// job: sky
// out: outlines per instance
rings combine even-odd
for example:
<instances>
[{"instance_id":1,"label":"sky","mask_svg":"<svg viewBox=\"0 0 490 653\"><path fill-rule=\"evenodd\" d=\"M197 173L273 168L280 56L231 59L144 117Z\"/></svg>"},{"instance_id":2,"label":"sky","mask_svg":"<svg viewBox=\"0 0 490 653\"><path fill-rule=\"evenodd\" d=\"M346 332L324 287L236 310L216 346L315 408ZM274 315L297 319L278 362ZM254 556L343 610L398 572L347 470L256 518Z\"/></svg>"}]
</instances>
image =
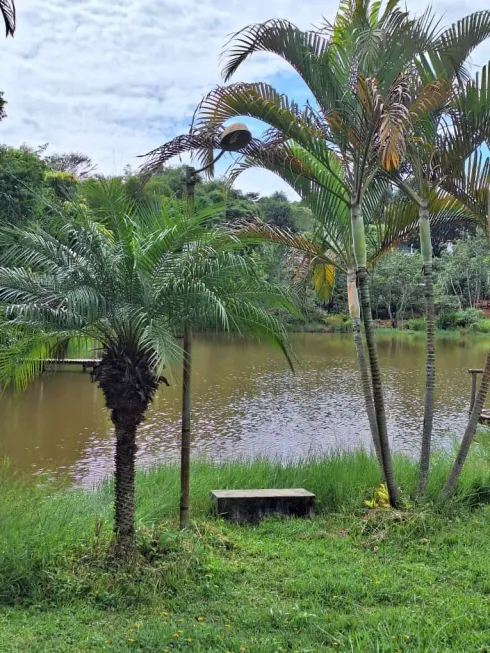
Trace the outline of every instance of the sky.
<instances>
[{"instance_id":1,"label":"sky","mask_svg":"<svg viewBox=\"0 0 490 653\"><path fill-rule=\"evenodd\" d=\"M0 40L0 87L7 101L7 118L0 123L0 142L12 146L49 144L48 153L80 151L90 155L103 174L120 174L127 164L137 169L142 160L136 158L188 129L193 110L204 94L220 83L220 54L228 36L247 25L273 18L286 18L305 30L322 23L322 17L332 20L339 3L329 0L17 0L17 30L14 39ZM235 81L267 81L300 103L304 100L304 90L292 71L279 58L257 54L236 74ZM444 26L472 12L488 8L488 0L437 0L431 5ZM242 175L236 184L241 189L266 194L287 188L271 173L254 169ZM475 51L472 60L476 69L490 60L490 41ZM411 13L419 13L427 7L423 0L412 0L409 5ZM253 124L254 136L260 136L260 125ZM228 167L224 162L218 172Z\"/></svg>"}]
</instances>

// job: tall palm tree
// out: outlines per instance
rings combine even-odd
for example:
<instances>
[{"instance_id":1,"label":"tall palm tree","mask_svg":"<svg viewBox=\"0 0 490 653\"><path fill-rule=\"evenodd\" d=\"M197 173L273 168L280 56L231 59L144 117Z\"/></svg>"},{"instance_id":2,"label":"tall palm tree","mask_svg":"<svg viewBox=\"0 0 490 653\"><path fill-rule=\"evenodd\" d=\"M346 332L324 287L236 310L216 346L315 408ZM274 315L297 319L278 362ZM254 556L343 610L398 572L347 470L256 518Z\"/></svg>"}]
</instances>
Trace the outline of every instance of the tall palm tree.
<instances>
[{"instance_id":1,"label":"tall palm tree","mask_svg":"<svg viewBox=\"0 0 490 653\"><path fill-rule=\"evenodd\" d=\"M13 36L15 31L16 25L16 10L15 5L13 0L0 0L0 11L4 20L6 33L6 37Z\"/></svg>"},{"instance_id":2,"label":"tall palm tree","mask_svg":"<svg viewBox=\"0 0 490 653\"><path fill-rule=\"evenodd\" d=\"M332 189L336 186L336 178L326 169L317 164L312 166L308 154L303 148L293 145L267 145L255 143L246 148L241 158L231 171L230 179L234 180L240 174L253 167L261 167L275 173L293 188L312 211L317 226L311 236L288 233L261 223L247 226L245 230L269 240L292 248L301 253L300 262L301 279L310 278L313 282L318 298L323 301L327 300L333 287L335 270L339 269L346 274L349 310L353 325L354 341L366 407L375 448L383 472L382 462L373 403L371 386L365 360L360 327L360 309L356 279L355 260L348 212L345 206L338 202L333 214L331 200ZM382 183L366 194L363 212L366 226L373 225L376 229L367 230L368 267L399 243L413 238L418 230L417 213L413 204L404 200L388 201L386 194L387 189ZM441 236L455 223L471 222L471 212L457 200L448 196L440 197L433 193L429 197L434 226ZM339 168L337 175L343 174Z\"/></svg>"},{"instance_id":3,"label":"tall palm tree","mask_svg":"<svg viewBox=\"0 0 490 653\"><path fill-rule=\"evenodd\" d=\"M490 11L469 15L441 34L432 46L435 53L442 50L443 56L435 54L430 59L417 60L410 92L413 98L410 113L410 125L405 137L405 156L400 169L390 171L391 178L419 208L419 235L423 266L426 313L426 375L418 492L419 496L424 496L429 471L434 405L435 371L435 319L432 262L431 216L428 198L436 193L443 194L455 186L455 180L466 173L466 161L481 145L489 132L490 118L490 81L487 76L487 67L474 79L468 79L464 67L465 61L477 45L490 36ZM430 93L430 102L426 102Z\"/></svg>"},{"instance_id":4,"label":"tall palm tree","mask_svg":"<svg viewBox=\"0 0 490 653\"><path fill-rule=\"evenodd\" d=\"M365 195L381 167L387 170L396 169L404 156L405 135L410 125L412 115L424 114L438 94L433 91L439 87L433 81L419 90L424 102L413 103L410 90L418 61L427 60L435 67L434 60L443 69L455 43L468 37L468 28L463 35L453 33L459 28L454 25L443 38L437 38L433 18L429 11L413 21L395 0L382 9L379 3L350 0L342 4L333 25L327 24L317 32L303 32L287 21L275 20L245 28L230 41L224 72L226 82L249 56L260 51L276 54L292 66L308 87L313 101L302 108L267 84L235 84L219 87L206 96L197 109L192 134L181 146L189 143L200 132L219 127L232 116L248 116L265 122L269 127L264 139L269 142L284 143L292 141L309 153L312 165L321 165L337 176L338 186L331 197L347 206L350 213L356 266L358 276L380 442L386 469L391 470L391 463L379 364L372 324L366 252L366 235L361 211ZM397 503L397 490L392 472L388 470L387 481L392 505ZM156 166L167 153L164 148L154 151L148 165ZM486 18L479 26L481 34L489 32ZM335 170L339 165L343 173L340 177Z\"/></svg>"},{"instance_id":5,"label":"tall palm tree","mask_svg":"<svg viewBox=\"0 0 490 653\"><path fill-rule=\"evenodd\" d=\"M384 472L371 387L362 339L360 321L360 310L349 212L347 206L336 197L340 194L338 177L343 175L339 165L333 173L313 159L305 149L294 143L279 143L272 141L254 141L242 150L242 154L230 171L229 181L233 182L243 172L254 167L264 168L277 174L297 192L313 212L315 227L312 234L298 234L256 221L236 225L241 242L272 242L297 252L294 278L301 281L302 287L310 280L320 301L327 300L333 287L336 269L342 271L347 277L349 308L353 326L354 341L365 403L374 445L383 476ZM402 201L386 205L386 182L382 182L371 188L365 198L365 221L377 227L367 230L369 264L403 240L414 237L417 231L417 213L412 204ZM219 139L219 132L206 131L178 137L158 150L159 162L167 161L177 152L211 151ZM435 197L431 199L435 216L435 224L441 231L457 220L464 220L468 214L455 200L440 200Z\"/></svg>"},{"instance_id":6,"label":"tall palm tree","mask_svg":"<svg viewBox=\"0 0 490 653\"><path fill-rule=\"evenodd\" d=\"M181 355L174 336L188 310L206 316L209 328L230 328L243 332L254 329L289 351L284 328L265 308L240 299L240 291L245 294L248 269L243 257L231 251L218 252L212 247L210 223L216 216L216 210L208 210L191 217L185 216L181 205L167 202L158 208L137 206L127 200L121 188L102 181L99 190L104 199L95 218L85 212L66 219L66 224L54 235L35 227L3 229L1 236L3 243L10 243L0 271L0 332L10 339L12 346L0 349L0 381L12 379L19 360L26 363L19 368L20 382L39 370L39 363L30 363L73 337L84 337L96 340L102 348L102 356L94 375L104 395L115 429L115 518L116 554L123 556L130 555L134 547L135 475L136 432L163 377L163 370Z\"/></svg>"}]
</instances>

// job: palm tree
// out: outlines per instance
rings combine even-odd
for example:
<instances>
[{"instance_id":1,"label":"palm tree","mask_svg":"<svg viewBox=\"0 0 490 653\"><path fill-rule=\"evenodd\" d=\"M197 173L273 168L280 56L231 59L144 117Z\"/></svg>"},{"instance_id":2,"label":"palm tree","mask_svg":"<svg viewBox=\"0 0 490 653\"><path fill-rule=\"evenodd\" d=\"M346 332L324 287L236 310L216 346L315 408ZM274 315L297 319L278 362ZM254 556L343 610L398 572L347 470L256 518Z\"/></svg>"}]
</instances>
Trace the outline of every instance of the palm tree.
<instances>
[{"instance_id":1,"label":"palm tree","mask_svg":"<svg viewBox=\"0 0 490 653\"><path fill-rule=\"evenodd\" d=\"M456 458L441 493L441 499L446 499L454 490L471 445L485 401L490 385L490 348L486 357L481 384L475 400L465 432Z\"/></svg>"},{"instance_id":2,"label":"palm tree","mask_svg":"<svg viewBox=\"0 0 490 653\"><path fill-rule=\"evenodd\" d=\"M0 11L3 17L5 25L6 33L6 37L13 36L15 31L16 25L16 12L15 5L13 0L0 0Z\"/></svg>"},{"instance_id":3,"label":"palm tree","mask_svg":"<svg viewBox=\"0 0 490 653\"><path fill-rule=\"evenodd\" d=\"M423 266L426 313L426 375L418 492L419 497L424 496L429 471L434 405L435 371L435 319L432 262L431 216L429 198L439 193L443 198L454 185L455 179L465 174L468 157L472 156L488 134L490 122L490 84L485 67L475 80L467 78L464 65L472 50L490 35L490 11L471 14L440 34L431 47L435 54L429 60L422 58L417 64L410 91L412 95L410 127L405 137L405 157L400 169L390 171L390 177L419 208L419 235Z\"/></svg>"},{"instance_id":4,"label":"palm tree","mask_svg":"<svg viewBox=\"0 0 490 653\"><path fill-rule=\"evenodd\" d=\"M469 36L457 33L458 25L452 27L444 38L436 39L431 12L413 20L392 1L383 12L379 4L352 0L342 4L334 23L317 32L303 32L287 21L275 20L245 28L230 41L224 73L226 82L248 57L259 51L276 54L292 66L308 87L313 101L302 108L267 84L232 84L216 89L206 96L197 109L192 134L174 145L174 153L210 130L221 128L226 120L238 116L248 116L265 122L269 127L264 140L270 143L294 143L308 152L312 166L321 165L337 178L338 186L331 198L346 205L350 213L354 251L370 365L377 424L391 502L397 503L397 489L392 472L380 371L372 323L366 253L366 235L361 211L366 193L378 174L380 166L386 170L396 169L404 156L405 137L413 116L425 113L438 96L434 82L419 89L423 102L414 105L410 91L417 64L421 59L444 68L455 44ZM148 167L157 166L168 153L163 147L151 153ZM488 32L487 14L479 27L482 35ZM339 166L342 170L342 177L335 172Z\"/></svg>"},{"instance_id":5,"label":"palm tree","mask_svg":"<svg viewBox=\"0 0 490 653\"><path fill-rule=\"evenodd\" d=\"M242 173L250 168L257 167L272 171L292 187L312 210L316 225L312 234L298 234L256 221L237 225L237 234L242 242L259 243L267 241L281 245L296 252L296 257L294 278L304 287L307 282L312 281L319 301L326 301L333 287L336 269L346 274L347 280L350 313L353 325L354 342L366 408L375 449L383 476L384 473L371 387L362 338L360 320L360 309L356 279L356 266L353 248L349 211L345 204L336 197L340 194L337 178L343 174L339 166L333 174L311 158L305 149L293 143L282 144L255 141L242 150L242 154L229 173L230 184ZM414 237L417 230L417 213L409 202L401 201L386 205L386 182L371 188L365 199L365 219L367 224L372 223L376 228L367 231L369 264L403 240ZM180 136L159 149L159 162L170 160L176 151L212 150L219 139L219 133L207 132ZM441 231L457 220L464 220L468 213L453 200L442 201L432 198L436 225Z\"/></svg>"},{"instance_id":6,"label":"palm tree","mask_svg":"<svg viewBox=\"0 0 490 653\"><path fill-rule=\"evenodd\" d=\"M2 240L10 244L0 271L0 304L3 318L0 324L0 332L10 339L12 346L0 349L0 381L13 379L23 383L40 368L39 359L67 340L77 337L91 338L100 343L103 355L93 375L103 392L115 429L115 552L121 556L130 556L134 548L135 474L136 432L163 377L164 369L180 357L180 350L173 336L188 311L205 316L209 328L232 328L243 333L253 328L289 351L285 333L279 322L262 307L240 300L240 292L245 292L248 268L243 258L231 251L216 252L211 243L218 240L208 225L217 212L209 209L194 216L186 216L181 204L166 202L159 206L136 206L127 200L122 190L109 182L100 182L99 191L103 200L95 218L86 211L66 219L66 223L55 236L38 227L3 229ZM23 362L16 380L16 363Z\"/></svg>"},{"instance_id":7,"label":"palm tree","mask_svg":"<svg viewBox=\"0 0 490 653\"><path fill-rule=\"evenodd\" d=\"M255 143L246 148L241 158L231 171L230 179L235 180L238 175L253 167L260 167L275 173L293 188L312 211L317 226L311 237L289 233L261 223L246 226L244 236L247 232L294 249L300 253L299 273L302 279L312 279L318 299L326 302L332 289L336 268L346 274L349 310L352 321L356 353L367 412L374 444L383 473L383 469L372 396L372 391L365 359L360 326L360 310L356 278L355 263L348 211L344 205L338 203L332 215L331 192L336 185L336 178L319 165L312 166L307 153L299 146L289 145L269 146ZM367 231L368 253L368 267L372 266L380 257L401 242L413 238L418 229L417 213L413 204L404 200L389 200L386 193L387 188L383 184L371 188L365 197L364 218L367 226L372 224L376 229ZM449 197L441 198L432 193L429 198L433 216L433 225L441 235L455 223L471 222L471 212L458 201ZM343 174L339 168L337 175Z\"/></svg>"}]
</instances>

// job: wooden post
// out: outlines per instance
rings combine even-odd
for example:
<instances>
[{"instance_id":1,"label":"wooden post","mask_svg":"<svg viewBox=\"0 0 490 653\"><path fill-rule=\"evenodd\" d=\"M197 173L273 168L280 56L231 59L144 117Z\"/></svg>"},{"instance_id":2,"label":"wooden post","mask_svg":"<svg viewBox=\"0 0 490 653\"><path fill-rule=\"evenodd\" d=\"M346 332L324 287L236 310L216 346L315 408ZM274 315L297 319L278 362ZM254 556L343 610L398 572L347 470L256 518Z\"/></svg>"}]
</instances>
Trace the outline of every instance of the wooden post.
<instances>
[{"instance_id":1,"label":"wooden post","mask_svg":"<svg viewBox=\"0 0 490 653\"><path fill-rule=\"evenodd\" d=\"M469 413L471 414L476 398L477 382L477 375L483 373L483 369L469 369L468 371L471 375L471 385L470 402Z\"/></svg>"},{"instance_id":2,"label":"wooden post","mask_svg":"<svg viewBox=\"0 0 490 653\"><path fill-rule=\"evenodd\" d=\"M190 484L190 459L191 437L191 353L192 333L189 326L185 324L184 331L184 341L183 346L184 354L183 367L182 420L181 461L181 486L180 509L180 529L183 530L187 528L189 524L189 506Z\"/></svg>"}]
</instances>

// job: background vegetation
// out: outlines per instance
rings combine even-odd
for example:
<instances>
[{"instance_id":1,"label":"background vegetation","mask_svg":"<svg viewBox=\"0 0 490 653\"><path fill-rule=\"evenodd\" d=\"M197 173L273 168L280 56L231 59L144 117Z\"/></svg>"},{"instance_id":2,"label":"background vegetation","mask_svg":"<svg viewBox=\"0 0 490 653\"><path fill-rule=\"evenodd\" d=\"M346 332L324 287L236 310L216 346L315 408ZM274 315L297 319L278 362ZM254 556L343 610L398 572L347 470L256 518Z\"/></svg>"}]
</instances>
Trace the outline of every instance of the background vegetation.
<instances>
[{"instance_id":1,"label":"background vegetation","mask_svg":"<svg viewBox=\"0 0 490 653\"><path fill-rule=\"evenodd\" d=\"M90 209L97 209L97 196L92 190L97 169L88 156L76 153L46 155L46 148L11 148L3 146L0 150L0 225L37 222L46 226L60 220L60 212L79 210L80 202ZM436 315L438 329L462 329L471 332L490 333L490 311L486 303L490 298L490 251L476 229L467 224L464 229L453 225L451 232L433 236L435 253L434 262ZM424 301L421 270L422 266L418 243L414 241L403 245L378 260L372 269L372 306L380 326L419 331L424 329ZM244 193L221 180L208 181L199 179L196 189L196 210L226 204L226 208L216 216L216 223L235 223L257 217L270 225L288 229L295 233L310 233L314 223L311 210L302 201L290 201L281 191L261 198L258 193ZM337 331L350 330L345 276L338 272L330 300L320 303L311 289L304 296L306 324L283 315L291 329ZM130 199L138 201L154 198L183 198L183 167L166 169L155 175L144 185L138 175L128 167L124 175L115 179ZM273 283L288 286L292 281L292 263L288 251L279 245L253 245L253 255L264 278Z\"/></svg>"}]
</instances>

